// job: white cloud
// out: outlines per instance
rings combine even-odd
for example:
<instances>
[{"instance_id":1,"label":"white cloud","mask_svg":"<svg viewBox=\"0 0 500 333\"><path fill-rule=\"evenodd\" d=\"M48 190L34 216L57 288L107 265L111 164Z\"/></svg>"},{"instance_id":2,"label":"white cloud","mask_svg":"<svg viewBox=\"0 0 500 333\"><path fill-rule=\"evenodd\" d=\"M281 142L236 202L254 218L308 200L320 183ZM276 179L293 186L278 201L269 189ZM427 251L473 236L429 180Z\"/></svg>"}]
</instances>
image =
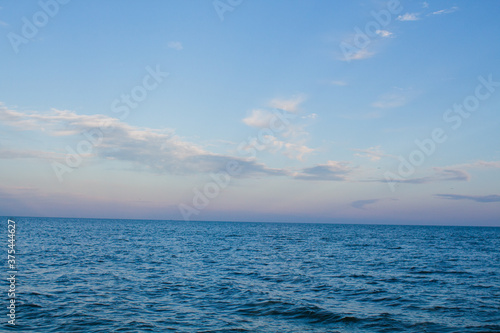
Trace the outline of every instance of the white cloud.
<instances>
[{"instance_id":1,"label":"white cloud","mask_svg":"<svg viewBox=\"0 0 500 333\"><path fill-rule=\"evenodd\" d=\"M168 47L173 49L179 51L183 49L183 46L181 42L176 41L172 41L167 44Z\"/></svg>"},{"instance_id":2,"label":"white cloud","mask_svg":"<svg viewBox=\"0 0 500 333\"><path fill-rule=\"evenodd\" d=\"M256 109L251 111L250 115L242 120L246 125L253 127L262 128L266 128L270 126L271 121L276 115L269 111L260 109Z\"/></svg>"},{"instance_id":3,"label":"white cloud","mask_svg":"<svg viewBox=\"0 0 500 333\"><path fill-rule=\"evenodd\" d=\"M270 111L262 109L255 109L251 111L250 115L242 120L246 125L253 127L262 128L269 127L271 120L277 116L275 112ZM287 99L278 98L272 99L269 103L270 107L289 112L290 113L297 113L300 105L305 99L304 95L301 94L294 97Z\"/></svg>"},{"instance_id":4,"label":"white cloud","mask_svg":"<svg viewBox=\"0 0 500 333\"><path fill-rule=\"evenodd\" d=\"M316 151L316 149L311 148L301 142L288 142L280 139L272 135L264 135L262 138L262 142L258 142L259 152L264 150L273 153L280 153L289 158L295 160L304 161L305 155L312 153ZM244 151L255 150L255 146L253 144L249 144L241 148Z\"/></svg>"},{"instance_id":5,"label":"white cloud","mask_svg":"<svg viewBox=\"0 0 500 333\"><path fill-rule=\"evenodd\" d=\"M397 18L397 20L402 21L416 21L420 19L418 16L420 15L417 13L406 13L403 15L399 15Z\"/></svg>"},{"instance_id":6,"label":"white cloud","mask_svg":"<svg viewBox=\"0 0 500 333\"><path fill-rule=\"evenodd\" d=\"M228 162L236 162L241 169L240 177L246 177L254 175L285 176L306 180L345 180L353 169L349 162L330 161L326 163L302 169L298 172L292 172L286 169L269 167L256 161L223 154L216 154L206 150L195 144L184 140L171 129L157 129L133 126L106 115L81 115L71 111L54 109L45 113L25 113L8 109L0 104L0 120L6 125L55 137L79 139L85 140L84 132L100 133L104 136L102 142L93 146L91 153L87 157L89 162L112 160L130 163L134 168L155 173L165 173L179 175L187 175L199 173L213 173L225 171ZM285 138L269 137L269 149L279 152L292 159L303 160L306 155L316 151L303 143L302 139L305 134L300 132L301 125L288 136L292 139L297 132L301 140L289 140ZM53 161L64 161L67 153L28 150L24 151L14 151L10 149L0 149L0 156L5 159L30 158L44 159L49 163Z\"/></svg>"},{"instance_id":7,"label":"white cloud","mask_svg":"<svg viewBox=\"0 0 500 333\"><path fill-rule=\"evenodd\" d=\"M447 14L452 13L458 10L459 8L455 6L452 7L447 9L445 9L439 10L431 13L432 15L436 15Z\"/></svg>"},{"instance_id":8,"label":"white cloud","mask_svg":"<svg viewBox=\"0 0 500 333\"><path fill-rule=\"evenodd\" d=\"M305 144L290 142L286 142L279 139L273 136L266 136L265 139L270 151L276 152L281 151L286 156L291 159L295 159L303 162L305 154L309 154L315 151L315 149L309 148Z\"/></svg>"},{"instance_id":9,"label":"white cloud","mask_svg":"<svg viewBox=\"0 0 500 333\"><path fill-rule=\"evenodd\" d=\"M430 5L426 2L423 2L422 4L422 8L428 8L429 6Z\"/></svg>"},{"instance_id":10,"label":"white cloud","mask_svg":"<svg viewBox=\"0 0 500 333\"><path fill-rule=\"evenodd\" d=\"M370 51L366 48L363 48L351 53L352 54L346 54L342 57L339 59L343 61L360 60L367 59L372 57L376 54L374 53L376 52Z\"/></svg>"},{"instance_id":11,"label":"white cloud","mask_svg":"<svg viewBox=\"0 0 500 333\"><path fill-rule=\"evenodd\" d=\"M273 99L269 105L282 111L271 111L259 109L252 110L249 116L242 120L246 125L257 128L269 129L273 134L263 136L262 141L257 143L263 147L258 150L265 150L274 153L280 152L288 158L303 161L306 155L317 150L307 146L306 142L310 134L304 129L307 124L303 121L301 123L296 120L314 119L318 116L314 113L299 117L294 114L298 112L298 107L304 99L304 95L299 95L290 99ZM281 122L286 125L282 130L274 131L272 124L273 119L279 119L283 117L287 117L286 122ZM250 144L243 149L253 149Z\"/></svg>"},{"instance_id":12,"label":"white cloud","mask_svg":"<svg viewBox=\"0 0 500 333\"><path fill-rule=\"evenodd\" d=\"M315 113L311 113L313 114L309 114L305 116L302 116L303 119L315 119L319 116Z\"/></svg>"},{"instance_id":13,"label":"white cloud","mask_svg":"<svg viewBox=\"0 0 500 333\"><path fill-rule=\"evenodd\" d=\"M286 170L268 168L262 164L241 158L211 153L190 142L185 141L169 129L155 129L131 126L117 119L102 115L80 115L70 111L53 110L45 114L35 113L27 114L0 107L0 118L5 124L31 131L40 131L44 134L54 136L75 136L87 139L81 134L88 131L101 134L103 138L101 143L93 146L92 157L99 159L108 159L129 162L138 168L160 173L182 174L219 172L224 171L228 162L235 161L242 169L241 176L253 174L286 175ZM14 152L6 150L3 158L33 158L60 159L60 154L34 151Z\"/></svg>"},{"instance_id":14,"label":"white cloud","mask_svg":"<svg viewBox=\"0 0 500 333\"><path fill-rule=\"evenodd\" d=\"M380 36L385 38L390 37L394 34L393 33L386 30L376 30L376 34Z\"/></svg>"},{"instance_id":15,"label":"white cloud","mask_svg":"<svg viewBox=\"0 0 500 333\"><path fill-rule=\"evenodd\" d=\"M380 51L384 47L385 39L394 37L394 35L391 31L382 29L377 29L374 31L368 32L366 31L362 40L360 40L360 35L361 31L358 31L354 34L348 34L339 44L340 53L337 53L337 59L342 61L361 60L367 59L372 57ZM368 28L364 29L368 30Z\"/></svg>"},{"instance_id":16,"label":"white cloud","mask_svg":"<svg viewBox=\"0 0 500 333\"><path fill-rule=\"evenodd\" d=\"M71 111L63 110L51 109L50 113L43 114L37 113L28 114L12 110L0 105L0 120L7 124L18 128L22 130L38 130L47 131L48 134L54 136L64 136L78 134L84 130L91 127L98 127L104 122L115 122L119 120L102 115L79 115Z\"/></svg>"},{"instance_id":17,"label":"white cloud","mask_svg":"<svg viewBox=\"0 0 500 333\"><path fill-rule=\"evenodd\" d=\"M284 154L291 159L296 159L300 161L304 161L304 156L313 152L317 150L310 148L305 145L293 143L286 143L285 146L285 150Z\"/></svg>"},{"instance_id":18,"label":"white cloud","mask_svg":"<svg viewBox=\"0 0 500 333\"><path fill-rule=\"evenodd\" d=\"M269 104L270 107L279 109L287 111L292 113L296 113L301 103L305 101L306 97L302 94L300 94L288 99L276 98L271 100Z\"/></svg>"}]
</instances>

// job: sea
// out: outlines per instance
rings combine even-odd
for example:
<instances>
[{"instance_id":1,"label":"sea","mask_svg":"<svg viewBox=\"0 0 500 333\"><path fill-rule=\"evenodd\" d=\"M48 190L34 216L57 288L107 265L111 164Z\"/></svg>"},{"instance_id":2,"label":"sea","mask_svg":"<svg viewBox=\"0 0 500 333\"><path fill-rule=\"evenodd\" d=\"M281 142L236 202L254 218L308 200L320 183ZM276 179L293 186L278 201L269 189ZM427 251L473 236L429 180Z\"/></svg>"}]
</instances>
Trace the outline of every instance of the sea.
<instances>
[{"instance_id":1,"label":"sea","mask_svg":"<svg viewBox=\"0 0 500 333\"><path fill-rule=\"evenodd\" d=\"M140 220L10 217L16 223L15 238L15 325L8 324L8 315L7 218L2 218L4 232L4 283L1 331L42 332L331 332L500 332L500 227L473 227L273 223L197 222Z\"/></svg>"}]
</instances>

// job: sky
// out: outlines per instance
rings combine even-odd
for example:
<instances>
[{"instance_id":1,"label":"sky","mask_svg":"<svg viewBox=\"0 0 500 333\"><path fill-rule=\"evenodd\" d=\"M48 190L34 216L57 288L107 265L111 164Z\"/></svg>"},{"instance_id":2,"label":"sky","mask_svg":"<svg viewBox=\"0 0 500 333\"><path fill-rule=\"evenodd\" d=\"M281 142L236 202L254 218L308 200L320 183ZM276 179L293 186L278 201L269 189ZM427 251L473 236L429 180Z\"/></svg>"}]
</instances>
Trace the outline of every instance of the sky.
<instances>
[{"instance_id":1,"label":"sky","mask_svg":"<svg viewBox=\"0 0 500 333\"><path fill-rule=\"evenodd\" d=\"M465 1L285 1L243 0L95 1L42 0L38 1L0 1L0 216L22 216L197 220L500 226L500 20L500 6L497 1L482 1L480 5Z\"/></svg>"}]
</instances>

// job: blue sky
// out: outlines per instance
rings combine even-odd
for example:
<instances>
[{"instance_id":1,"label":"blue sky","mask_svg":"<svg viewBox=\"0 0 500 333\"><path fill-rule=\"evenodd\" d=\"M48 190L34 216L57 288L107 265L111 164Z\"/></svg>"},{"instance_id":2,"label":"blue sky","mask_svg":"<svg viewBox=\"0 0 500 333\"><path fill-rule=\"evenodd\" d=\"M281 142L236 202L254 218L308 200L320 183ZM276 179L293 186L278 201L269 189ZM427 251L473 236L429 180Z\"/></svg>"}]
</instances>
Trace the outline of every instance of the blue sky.
<instances>
[{"instance_id":1,"label":"blue sky","mask_svg":"<svg viewBox=\"0 0 500 333\"><path fill-rule=\"evenodd\" d=\"M500 113L500 42L500 7L496 1L483 1L480 6L464 1L353 1L349 2L216 0L212 1L44 1L0 2L0 172L0 215L255 221L500 225Z\"/></svg>"}]
</instances>

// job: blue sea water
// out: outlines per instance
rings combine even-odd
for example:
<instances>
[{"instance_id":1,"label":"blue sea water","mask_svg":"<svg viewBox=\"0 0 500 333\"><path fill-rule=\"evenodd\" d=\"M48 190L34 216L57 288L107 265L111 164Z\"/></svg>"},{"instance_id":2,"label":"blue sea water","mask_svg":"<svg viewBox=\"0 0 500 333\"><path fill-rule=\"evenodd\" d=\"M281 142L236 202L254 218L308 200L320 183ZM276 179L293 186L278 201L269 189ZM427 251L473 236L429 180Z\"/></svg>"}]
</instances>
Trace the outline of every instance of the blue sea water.
<instances>
[{"instance_id":1,"label":"blue sea water","mask_svg":"<svg viewBox=\"0 0 500 333\"><path fill-rule=\"evenodd\" d=\"M42 332L500 332L500 228L261 223L147 221L139 220L25 218L13 218L16 222L17 300L15 328L7 324L7 308L3 306L3 331ZM6 281L3 302L8 305Z\"/></svg>"}]
</instances>

